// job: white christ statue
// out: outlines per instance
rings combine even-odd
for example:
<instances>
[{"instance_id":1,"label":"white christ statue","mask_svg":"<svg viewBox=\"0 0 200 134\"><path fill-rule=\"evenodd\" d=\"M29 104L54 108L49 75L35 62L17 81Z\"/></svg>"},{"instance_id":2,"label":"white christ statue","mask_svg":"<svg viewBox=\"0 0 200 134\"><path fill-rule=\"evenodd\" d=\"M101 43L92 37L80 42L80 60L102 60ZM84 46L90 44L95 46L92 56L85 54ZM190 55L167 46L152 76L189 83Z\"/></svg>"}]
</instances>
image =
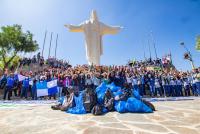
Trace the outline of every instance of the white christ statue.
<instances>
[{"instance_id":1,"label":"white christ statue","mask_svg":"<svg viewBox=\"0 0 200 134\"><path fill-rule=\"evenodd\" d=\"M71 32L84 32L85 38L85 42L86 54L87 60L89 65L100 65L100 57L103 53L103 47L102 40L102 36L106 34L116 34L122 28L118 26L109 26L99 21L97 16L96 11L93 10L91 14L90 19L84 22L77 26L73 25L65 25L69 30Z\"/></svg>"}]
</instances>

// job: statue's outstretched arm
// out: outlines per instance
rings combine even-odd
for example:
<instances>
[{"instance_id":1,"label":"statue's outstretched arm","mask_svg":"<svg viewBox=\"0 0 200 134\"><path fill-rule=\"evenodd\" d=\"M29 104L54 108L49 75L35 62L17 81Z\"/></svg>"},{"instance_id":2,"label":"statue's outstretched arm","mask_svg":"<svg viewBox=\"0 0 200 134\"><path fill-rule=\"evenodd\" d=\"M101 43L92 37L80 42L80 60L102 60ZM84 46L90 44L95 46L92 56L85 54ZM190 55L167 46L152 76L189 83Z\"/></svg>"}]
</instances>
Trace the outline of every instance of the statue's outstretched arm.
<instances>
[{"instance_id":1,"label":"statue's outstretched arm","mask_svg":"<svg viewBox=\"0 0 200 134\"><path fill-rule=\"evenodd\" d=\"M123 28L119 26L109 26L103 23L101 23L101 30L103 35L106 34L117 34L120 30L121 29Z\"/></svg>"},{"instance_id":2,"label":"statue's outstretched arm","mask_svg":"<svg viewBox=\"0 0 200 134\"><path fill-rule=\"evenodd\" d=\"M68 28L70 32L83 32L83 25L81 24L77 26L69 24L65 25L64 26Z\"/></svg>"}]
</instances>

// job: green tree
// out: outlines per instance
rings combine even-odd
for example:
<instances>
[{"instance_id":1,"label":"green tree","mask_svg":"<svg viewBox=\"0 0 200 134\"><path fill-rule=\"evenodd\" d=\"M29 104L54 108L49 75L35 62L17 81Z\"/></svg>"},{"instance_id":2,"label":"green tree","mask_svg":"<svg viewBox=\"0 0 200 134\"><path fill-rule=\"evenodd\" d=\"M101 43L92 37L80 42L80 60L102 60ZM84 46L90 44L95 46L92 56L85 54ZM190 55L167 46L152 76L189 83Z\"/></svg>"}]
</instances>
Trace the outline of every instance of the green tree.
<instances>
[{"instance_id":1,"label":"green tree","mask_svg":"<svg viewBox=\"0 0 200 134\"><path fill-rule=\"evenodd\" d=\"M15 56L8 66L9 69L11 69L11 67L14 67L14 69L18 67L18 65L20 58L19 56ZM0 60L0 68L4 69L2 68L4 68L3 60ZM6 61L8 61L10 58L11 57L6 57Z\"/></svg>"},{"instance_id":2,"label":"green tree","mask_svg":"<svg viewBox=\"0 0 200 134\"><path fill-rule=\"evenodd\" d=\"M38 45L36 41L34 40L33 39L33 34L28 31L24 32L22 31L22 27L19 25L15 25L11 26L5 26L1 27L0 36L0 58L2 63L3 69L4 70L10 66L10 65L17 55L17 54L22 52L27 53L36 51L38 49Z\"/></svg>"},{"instance_id":3,"label":"green tree","mask_svg":"<svg viewBox=\"0 0 200 134\"><path fill-rule=\"evenodd\" d=\"M196 50L200 50L200 34L198 37L197 35L196 44Z\"/></svg>"}]
</instances>

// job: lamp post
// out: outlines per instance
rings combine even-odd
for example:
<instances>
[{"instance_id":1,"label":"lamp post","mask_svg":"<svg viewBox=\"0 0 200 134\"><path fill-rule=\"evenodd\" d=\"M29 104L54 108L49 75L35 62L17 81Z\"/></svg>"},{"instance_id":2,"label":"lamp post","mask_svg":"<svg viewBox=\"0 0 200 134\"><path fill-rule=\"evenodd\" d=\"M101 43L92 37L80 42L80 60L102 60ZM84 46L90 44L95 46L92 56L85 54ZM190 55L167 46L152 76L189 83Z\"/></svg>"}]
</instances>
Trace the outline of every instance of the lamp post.
<instances>
[{"instance_id":1,"label":"lamp post","mask_svg":"<svg viewBox=\"0 0 200 134\"><path fill-rule=\"evenodd\" d=\"M181 41L180 45L183 46L187 53L184 54L184 58L189 60L191 64L193 70L194 68L195 70L194 62L192 58L192 56L190 52L183 41L182 43Z\"/></svg>"}]
</instances>

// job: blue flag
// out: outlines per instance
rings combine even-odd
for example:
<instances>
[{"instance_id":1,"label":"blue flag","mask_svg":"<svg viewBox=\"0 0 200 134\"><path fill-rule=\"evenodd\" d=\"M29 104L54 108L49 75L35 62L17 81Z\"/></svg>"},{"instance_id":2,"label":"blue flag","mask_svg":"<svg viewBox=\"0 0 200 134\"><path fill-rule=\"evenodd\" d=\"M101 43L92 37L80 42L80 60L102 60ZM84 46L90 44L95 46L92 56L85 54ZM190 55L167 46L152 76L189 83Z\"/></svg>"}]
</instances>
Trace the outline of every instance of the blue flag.
<instances>
[{"instance_id":1,"label":"blue flag","mask_svg":"<svg viewBox=\"0 0 200 134\"><path fill-rule=\"evenodd\" d=\"M36 86L37 90L37 97L44 96L53 95L57 93L58 92L57 85L57 80L51 80L53 81L45 82L47 81L37 82Z\"/></svg>"}]
</instances>

